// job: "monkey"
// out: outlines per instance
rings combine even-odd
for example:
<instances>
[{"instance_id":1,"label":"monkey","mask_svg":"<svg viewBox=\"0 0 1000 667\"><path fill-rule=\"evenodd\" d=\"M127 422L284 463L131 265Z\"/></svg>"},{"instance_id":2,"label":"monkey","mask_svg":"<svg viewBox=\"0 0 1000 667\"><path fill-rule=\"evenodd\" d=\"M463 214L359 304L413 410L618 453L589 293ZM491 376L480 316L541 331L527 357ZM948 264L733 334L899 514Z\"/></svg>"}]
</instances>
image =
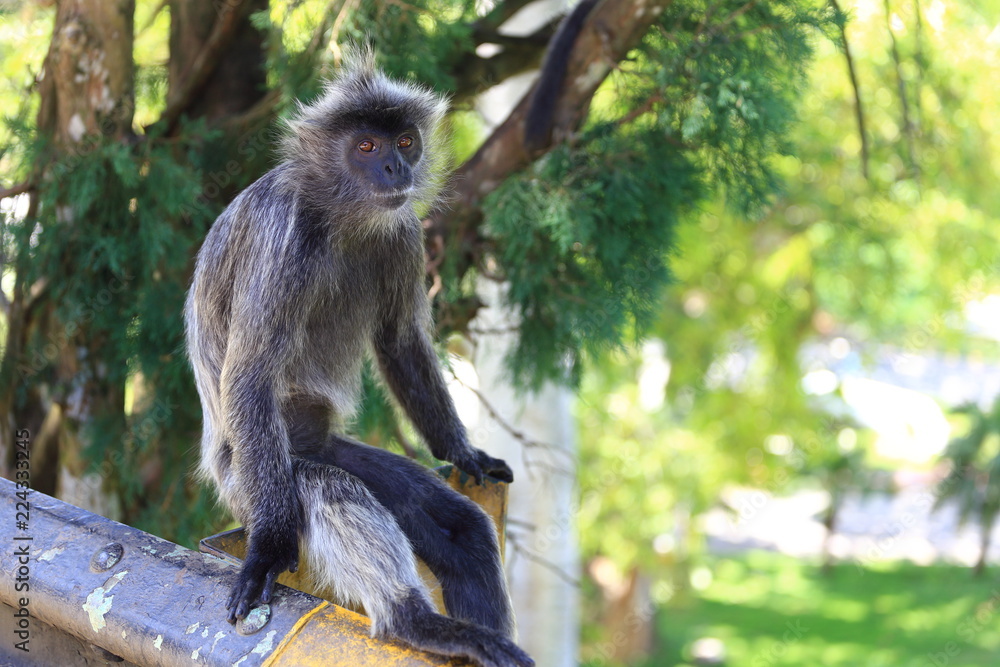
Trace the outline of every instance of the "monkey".
<instances>
[{"instance_id":1,"label":"monkey","mask_svg":"<svg viewBox=\"0 0 1000 667\"><path fill-rule=\"evenodd\" d=\"M542 149L551 136L555 105L563 85L571 51L588 15L597 3L597 0L580 0L561 22L547 49L525 118L523 144L528 153L535 153Z\"/></svg>"},{"instance_id":2,"label":"monkey","mask_svg":"<svg viewBox=\"0 0 1000 667\"><path fill-rule=\"evenodd\" d=\"M276 577L299 566L300 553L317 580L339 600L361 604L371 620L373 637L397 637L419 649L470 659L485 667L529 667L535 662L514 643L514 620L492 519L476 504L447 486L436 473L406 457L354 441L342 433L358 403L365 358L378 367L383 381L437 458L450 462L482 484L486 475L511 483L513 476L507 463L471 446L448 392L430 338L430 310L424 279L423 229L414 208L432 204L441 182L440 126L447 107L445 98L415 84L387 78L376 66L372 50L360 48L328 83L316 102L300 105L284 130L280 164L242 191L216 219L198 253L184 312L187 348L203 410L200 474L213 484L221 501L248 530L247 552L227 603L228 621L244 618L254 604L271 602ZM448 616L437 614L414 566L416 553L439 579Z\"/></svg>"}]
</instances>

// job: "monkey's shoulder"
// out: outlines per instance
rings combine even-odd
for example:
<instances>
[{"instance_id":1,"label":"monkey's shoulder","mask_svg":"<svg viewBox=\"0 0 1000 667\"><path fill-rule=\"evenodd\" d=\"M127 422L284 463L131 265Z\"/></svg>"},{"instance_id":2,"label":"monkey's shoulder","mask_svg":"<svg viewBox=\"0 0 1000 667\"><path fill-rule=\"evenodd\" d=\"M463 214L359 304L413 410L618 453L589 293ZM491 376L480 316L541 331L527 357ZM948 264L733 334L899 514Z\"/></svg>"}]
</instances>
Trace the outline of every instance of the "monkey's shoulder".
<instances>
[{"instance_id":1,"label":"monkey's shoulder","mask_svg":"<svg viewBox=\"0 0 1000 667\"><path fill-rule=\"evenodd\" d=\"M310 206L297 192L289 187L284 179L286 167L280 166L266 173L240 193L221 214L214 224L206 242L214 242L223 245L232 252L263 259L268 258L278 262L282 258L294 265L299 266L310 257L330 251L330 231L324 220L323 213Z\"/></svg>"}]
</instances>

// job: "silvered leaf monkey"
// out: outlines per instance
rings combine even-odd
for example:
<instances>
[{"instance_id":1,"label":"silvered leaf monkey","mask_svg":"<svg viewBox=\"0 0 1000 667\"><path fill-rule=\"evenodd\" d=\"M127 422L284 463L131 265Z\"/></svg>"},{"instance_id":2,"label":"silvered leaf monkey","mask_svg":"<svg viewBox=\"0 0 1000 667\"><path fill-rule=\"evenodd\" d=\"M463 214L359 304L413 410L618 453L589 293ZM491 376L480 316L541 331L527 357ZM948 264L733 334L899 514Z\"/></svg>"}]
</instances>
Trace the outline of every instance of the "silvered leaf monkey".
<instances>
[{"instance_id":1,"label":"silvered leaf monkey","mask_svg":"<svg viewBox=\"0 0 1000 667\"><path fill-rule=\"evenodd\" d=\"M480 482L486 474L512 482L508 465L471 446L445 386L429 336L429 307L425 291L422 228L413 206L432 201L441 172L437 130L446 108L445 100L415 85L390 80L376 69L370 52L356 54L315 103L300 107L283 140L284 162L244 190L216 220L201 248L185 309L187 342L204 414L200 471L214 483L221 499L248 529L247 554L228 601L229 621L244 617L255 602L269 603L277 575L297 567L300 551L318 580L340 600L361 603L371 619L373 636L396 636L419 648L499 667L535 664L513 641L514 624L493 522L476 504L449 488L436 474L407 458L352 441L338 432L357 405L365 356L375 359L386 383L438 459L448 460ZM437 615L415 568L414 551L438 577L449 616Z\"/></svg>"}]
</instances>

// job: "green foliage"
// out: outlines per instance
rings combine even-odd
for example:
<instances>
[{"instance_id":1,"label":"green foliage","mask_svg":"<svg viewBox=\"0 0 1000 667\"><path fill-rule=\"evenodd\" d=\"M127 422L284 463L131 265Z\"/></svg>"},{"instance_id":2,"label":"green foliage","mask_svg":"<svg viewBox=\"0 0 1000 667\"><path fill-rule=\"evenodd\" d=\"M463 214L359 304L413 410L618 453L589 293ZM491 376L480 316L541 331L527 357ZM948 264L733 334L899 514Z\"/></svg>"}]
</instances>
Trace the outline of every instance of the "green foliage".
<instances>
[{"instance_id":1,"label":"green foliage","mask_svg":"<svg viewBox=\"0 0 1000 667\"><path fill-rule=\"evenodd\" d=\"M40 189L36 214L9 225L9 240L17 251L11 266L25 284L45 284L49 301L54 304L49 327L35 330L21 359L5 359L4 384L16 386L21 401L32 388L58 382L57 368L66 362L54 353L63 345L93 350L95 354L79 359L74 384L116 387L112 395L128 385L142 396L119 408L129 413L96 414L93 422L86 425L90 447L85 456L118 489L129 518L142 526L143 516L173 536L178 527L167 527L165 517L149 511L149 474L172 481L171 494L200 495L186 483L190 461L172 453L189 449L198 431L200 418L191 390L193 382L182 350L183 326L181 317L188 266L214 212L208 207L199 210L191 206L201 192L201 171L192 168L182 145L148 141L133 145L93 138L48 166L46 187ZM187 140L202 142L206 137L192 131ZM36 161L49 151L40 144ZM182 220L185 224L163 224L169 220Z\"/></svg>"},{"instance_id":2,"label":"green foliage","mask_svg":"<svg viewBox=\"0 0 1000 667\"><path fill-rule=\"evenodd\" d=\"M658 612L655 621L657 652L641 666L694 665L690 651L695 640L709 636L721 640L726 649L726 664L740 667L824 665L835 667L881 666L914 667L945 663L951 667L979 667L993 663L1000 644L1000 635L996 623L997 591L969 577L965 568L906 564L867 566L848 564L836 566L830 577L817 577L815 565L781 554L753 552L741 557L708 560L713 582L692 601L675 599ZM593 667L609 664L595 659L582 663Z\"/></svg>"},{"instance_id":3,"label":"green foliage","mask_svg":"<svg viewBox=\"0 0 1000 667\"><path fill-rule=\"evenodd\" d=\"M475 3L464 0L417 0L413 2L384 2L377 0L362 0L347 27L347 35L357 43L369 42L377 46L380 56L380 66L390 75L402 78L412 78L438 90L454 90L453 68L475 47L471 40L472 22L476 17Z\"/></svg>"},{"instance_id":4,"label":"green foliage","mask_svg":"<svg viewBox=\"0 0 1000 667\"><path fill-rule=\"evenodd\" d=\"M857 69L869 143L869 179L864 178L852 87L838 42L828 40L831 24L819 24L811 39L816 59L804 84L781 88L795 95L800 121L773 135L774 151L764 166L782 187L763 209L743 206L727 185L722 197L704 202L674 230L674 250L669 267L675 280L662 291L659 318L650 331L669 363L668 381L646 371L656 366L648 352L606 356L584 374L581 489L606 499L580 516L585 553L606 555L623 564L656 562L653 539L677 525L665 509L690 504L695 512L716 499L725 484L742 483L777 492L807 476L836 467L845 423L837 414L839 391L808 395L802 387L805 375L823 368L804 364L803 348L821 349L840 336L864 361L877 354L901 361L946 351L996 362L1000 357L997 341L975 335L962 325L968 303L997 291L1000 260L1000 201L988 175L1000 171L1000 105L982 103L959 90L988 90L997 70L979 10L955 3L932 13L925 6L921 34L911 5L892 3L903 27L897 29L907 96L916 126L911 135L918 171L907 167L908 144L881 3L858 5L865 18L848 24L848 36ZM588 472L591 466L628 467L633 464L666 472L613 486ZM657 520L633 511L650 493L670 501ZM716 125L684 120L697 109L677 104L672 113L697 136ZM604 117L615 117L615 104L604 97L594 107ZM663 40L673 44L697 28L684 24ZM702 160L703 146L692 164L740 163L740 157ZM703 176L707 192L715 192L728 175ZM624 442L629 452L642 442L642 453L623 462L617 452ZM649 381L665 398L648 403ZM874 441L873 434L861 431L858 443ZM752 225L740 211L757 212ZM769 102L762 96L753 100L755 109ZM717 84L706 100L719 100ZM764 28L753 36L771 39ZM776 441L790 446L773 451ZM719 41L735 37L725 30Z\"/></svg>"},{"instance_id":5,"label":"green foliage","mask_svg":"<svg viewBox=\"0 0 1000 667\"><path fill-rule=\"evenodd\" d=\"M444 91L455 88L451 69L471 48L471 23L476 17L474 4L463 0L416 0L404 3L364 0L344 16L343 25L337 24L340 14L331 10L334 3L315 1L309 2L272 2L270 11L252 16L255 26L267 33L269 82L272 87L279 88L290 98L308 99L319 92L318 85L323 77L331 75L345 45L373 45L377 50L380 66L391 76L411 79ZM336 23L339 28L338 43L327 49L325 39L329 40ZM418 43L422 48L411 48Z\"/></svg>"},{"instance_id":6,"label":"green foliage","mask_svg":"<svg viewBox=\"0 0 1000 667\"><path fill-rule=\"evenodd\" d=\"M950 464L951 470L949 475L938 484L935 509L950 501L957 501L960 524L974 519L981 529L988 529L1000 514L1000 399L990 410L984 411L974 405L963 406L957 412L966 416L968 424L964 433L952 439L942 455L942 459Z\"/></svg>"},{"instance_id":7,"label":"green foliage","mask_svg":"<svg viewBox=\"0 0 1000 667\"><path fill-rule=\"evenodd\" d=\"M521 316L519 344L509 361L516 380L536 386L547 378L579 380L583 353L597 354L621 340L622 332L647 329L656 312L656 295L669 276L664 262L679 215L696 200L698 187L692 167L660 132L622 133L612 126L599 126L586 135L578 150L559 147L520 178L510 179L486 201L488 233L496 248L496 256L511 286L507 297Z\"/></svg>"},{"instance_id":8,"label":"green foliage","mask_svg":"<svg viewBox=\"0 0 1000 667\"><path fill-rule=\"evenodd\" d=\"M671 3L659 23L661 29L648 35L634 77L638 84L625 90L628 109L638 106L652 94L662 96L662 103L654 105L657 115L656 123L679 142L696 152L706 181L723 190L728 202L741 212L758 212L775 191L777 180L769 162L773 156L788 149L785 135L796 112L798 97L812 50L810 38L814 28L827 28L829 17L825 9L815 9L812 3L794 1L761 3L721 2L695 2Z\"/></svg>"},{"instance_id":9,"label":"green foliage","mask_svg":"<svg viewBox=\"0 0 1000 667\"><path fill-rule=\"evenodd\" d=\"M591 123L585 132L497 190L485 203L487 232L494 243L494 255L510 287L508 300L520 317L520 340L508 363L516 382L536 388L543 380L579 382L582 360L648 333L669 275L665 264L680 223L706 201L706 195L722 192L735 211L759 212L775 190L774 156L784 150L786 135L810 53L808 30L824 23L825 15L802 3L683 3L672 3L626 69L607 83L598 94Z\"/></svg>"}]
</instances>

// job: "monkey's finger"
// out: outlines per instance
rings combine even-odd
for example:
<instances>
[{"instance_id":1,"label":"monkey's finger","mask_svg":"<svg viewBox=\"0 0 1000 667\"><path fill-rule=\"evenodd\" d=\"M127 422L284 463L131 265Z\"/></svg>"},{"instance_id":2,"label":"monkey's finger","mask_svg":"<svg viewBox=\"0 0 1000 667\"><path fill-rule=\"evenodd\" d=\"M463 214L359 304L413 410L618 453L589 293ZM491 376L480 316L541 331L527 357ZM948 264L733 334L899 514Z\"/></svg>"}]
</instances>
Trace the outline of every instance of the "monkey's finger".
<instances>
[{"instance_id":1,"label":"monkey's finger","mask_svg":"<svg viewBox=\"0 0 1000 667\"><path fill-rule=\"evenodd\" d=\"M473 476L475 480L477 485L483 485L486 474L478 464L474 466L469 466L473 469L468 473Z\"/></svg>"},{"instance_id":2,"label":"monkey's finger","mask_svg":"<svg viewBox=\"0 0 1000 667\"><path fill-rule=\"evenodd\" d=\"M245 618L250 609L250 605L258 599L262 584L260 577L241 572L236 584L233 586L229 600L226 607L230 612L228 616L229 623L235 623L237 619Z\"/></svg>"},{"instance_id":3,"label":"monkey's finger","mask_svg":"<svg viewBox=\"0 0 1000 667\"><path fill-rule=\"evenodd\" d=\"M485 474L478 460L472 457L461 461L454 461L454 464L462 471L474 478L477 484L482 485Z\"/></svg>"},{"instance_id":4,"label":"monkey's finger","mask_svg":"<svg viewBox=\"0 0 1000 667\"><path fill-rule=\"evenodd\" d=\"M249 604L242 592L242 587L239 587L240 591L235 589L226 608L230 610L227 619L232 625L239 619L245 618L249 610Z\"/></svg>"},{"instance_id":5,"label":"monkey's finger","mask_svg":"<svg viewBox=\"0 0 1000 667\"><path fill-rule=\"evenodd\" d=\"M507 483L513 483L513 475L512 471L508 465L501 461L501 467L490 468L489 472L490 476Z\"/></svg>"},{"instance_id":6,"label":"monkey's finger","mask_svg":"<svg viewBox=\"0 0 1000 667\"><path fill-rule=\"evenodd\" d=\"M509 483L513 482L513 474L511 469L505 461L483 455L482 466L490 476L502 481Z\"/></svg>"},{"instance_id":7,"label":"monkey's finger","mask_svg":"<svg viewBox=\"0 0 1000 667\"><path fill-rule=\"evenodd\" d=\"M270 603L272 597L276 579L282 570L276 567L268 571L262 591L259 599L262 603L266 604Z\"/></svg>"}]
</instances>

